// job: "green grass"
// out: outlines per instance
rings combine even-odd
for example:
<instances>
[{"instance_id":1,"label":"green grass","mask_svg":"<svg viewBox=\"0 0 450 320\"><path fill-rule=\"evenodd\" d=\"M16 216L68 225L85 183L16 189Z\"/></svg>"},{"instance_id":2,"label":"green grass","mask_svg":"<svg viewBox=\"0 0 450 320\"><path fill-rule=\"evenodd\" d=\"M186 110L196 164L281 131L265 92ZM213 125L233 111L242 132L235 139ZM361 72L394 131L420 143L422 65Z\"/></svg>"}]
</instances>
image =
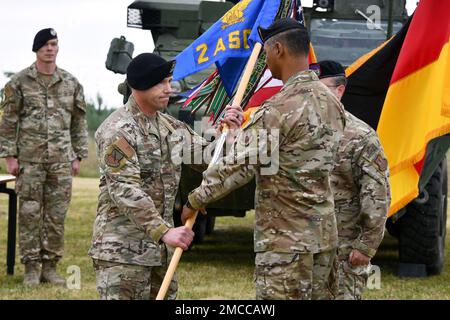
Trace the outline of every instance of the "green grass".
<instances>
[{"instance_id":1,"label":"green grass","mask_svg":"<svg viewBox=\"0 0 450 320\"><path fill-rule=\"evenodd\" d=\"M80 168L79 177L84 177L95 178L99 177L99 172L97 159L96 154L96 148L94 138L90 136L88 142L88 158L82 160Z\"/></svg>"},{"instance_id":2,"label":"green grass","mask_svg":"<svg viewBox=\"0 0 450 320\"><path fill-rule=\"evenodd\" d=\"M215 231L202 244L194 246L190 251L183 254L178 271L179 287L178 299L254 299L253 274L253 247L252 238L253 214L249 213L245 218L223 217L217 218ZM97 299L97 293L95 289L95 277L91 260L87 255L91 240L93 220L95 216L98 187L98 179L76 178L74 182L73 198L66 222L65 255L57 269L67 277L67 267L73 265L79 266L81 271L81 290L72 290L52 287L51 285L42 285L35 289L26 288L21 284L23 279L23 267L16 258L15 276L6 276L6 258L7 198L4 194L0 196L0 299ZM450 299L450 237L447 238L446 252L447 258L445 270L442 275L421 279L400 279L395 276L397 261L396 240L387 235L373 263L381 268L381 290L366 290L364 299Z\"/></svg>"}]
</instances>

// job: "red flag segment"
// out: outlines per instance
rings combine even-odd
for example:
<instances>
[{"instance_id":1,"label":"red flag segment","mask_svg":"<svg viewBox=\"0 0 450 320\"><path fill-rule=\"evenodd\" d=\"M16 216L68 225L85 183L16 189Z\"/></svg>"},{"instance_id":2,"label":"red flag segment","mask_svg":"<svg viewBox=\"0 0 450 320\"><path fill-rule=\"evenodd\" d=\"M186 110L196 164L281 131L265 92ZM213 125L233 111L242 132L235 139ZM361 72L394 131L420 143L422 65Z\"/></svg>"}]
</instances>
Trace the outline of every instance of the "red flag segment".
<instances>
[{"instance_id":1,"label":"red flag segment","mask_svg":"<svg viewBox=\"0 0 450 320\"><path fill-rule=\"evenodd\" d=\"M394 83L418 70L439 59L444 45L449 42L450 30L450 0L443 0L439 1L431 0L421 0L416 10L400 53L399 59L390 83Z\"/></svg>"}]
</instances>

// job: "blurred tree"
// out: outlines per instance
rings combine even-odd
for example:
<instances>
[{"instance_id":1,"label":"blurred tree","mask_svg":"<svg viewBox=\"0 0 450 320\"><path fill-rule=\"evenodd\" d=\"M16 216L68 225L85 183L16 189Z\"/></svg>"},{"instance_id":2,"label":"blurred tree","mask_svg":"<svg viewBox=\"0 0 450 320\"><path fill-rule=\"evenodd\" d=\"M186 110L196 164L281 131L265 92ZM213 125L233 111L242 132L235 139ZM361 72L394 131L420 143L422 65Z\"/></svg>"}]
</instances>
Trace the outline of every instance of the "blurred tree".
<instances>
[{"instance_id":1,"label":"blurred tree","mask_svg":"<svg viewBox=\"0 0 450 320\"><path fill-rule=\"evenodd\" d=\"M89 134L93 134L104 120L114 111L114 109L110 109L103 105L103 97L98 92L95 101L96 99L95 103L92 99L87 101L87 111L86 115L87 119Z\"/></svg>"}]
</instances>

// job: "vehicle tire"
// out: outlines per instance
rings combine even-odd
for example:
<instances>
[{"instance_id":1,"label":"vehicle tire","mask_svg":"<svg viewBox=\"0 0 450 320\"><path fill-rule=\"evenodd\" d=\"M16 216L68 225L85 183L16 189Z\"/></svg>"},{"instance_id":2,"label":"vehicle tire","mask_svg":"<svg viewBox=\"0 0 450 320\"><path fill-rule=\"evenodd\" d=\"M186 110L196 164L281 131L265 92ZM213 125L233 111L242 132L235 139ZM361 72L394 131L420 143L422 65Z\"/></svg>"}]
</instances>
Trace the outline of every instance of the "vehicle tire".
<instances>
[{"instance_id":1,"label":"vehicle tire","mask_svg":"<svg viewBox=\"0 0 450 320\"><path fill-rule=\"evenodd\" d=\"M196 221L193 227L194 237L194 238L193 242L197 244L202 243L206 234L206 229L207 219L202 214L198 214Z\"/></svg>"},{"instance_id":2,"label":"vehicle tire","mask_svg":"<svg viewBox=\"0 0 450 320\"><path fill-rule=\"evenodd\" d=\"M447 160L445 157L434 173L425 187L428 197L427 202L421 202L413 201L408 205L406 214L398 221L399 225L399 257L401 263L424 264L426 267L428 275L436 275L441 273L444 265L446 227L447 215Z\"/></svg>"},{"instance_id":3,"label":"vehicle tire","mask_svg":"<svg viewBox=\"0 0 450 320\"><path fill-rule=\"evenodd\" d=\"M214 230L216 217L214 216L206 216L206 227L205 231L206 235L211 235Z\"/></svg>"}]
</instances>

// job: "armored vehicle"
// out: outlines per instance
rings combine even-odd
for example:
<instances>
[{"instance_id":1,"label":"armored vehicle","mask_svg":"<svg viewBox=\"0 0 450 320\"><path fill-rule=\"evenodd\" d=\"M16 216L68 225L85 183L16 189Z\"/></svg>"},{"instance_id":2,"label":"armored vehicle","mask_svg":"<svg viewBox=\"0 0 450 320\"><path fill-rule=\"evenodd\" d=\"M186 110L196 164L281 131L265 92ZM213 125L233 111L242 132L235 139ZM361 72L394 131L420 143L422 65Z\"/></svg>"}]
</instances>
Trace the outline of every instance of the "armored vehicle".
<instances>
[{"instance_id":1,"label":"armored vehicle","mask_svg":"<svg viewBox=\"0 0 450 320\"><path fill-rule=\"evenodd\" d=\"M390 233L399 239L400 274L416 276L441 273L444 263L444 248L446 232L447 210L447 170L446 153L450 144L450 137L444 136L433 140L429 143L419 185L420 189L419 197L388 218L387 227ZM376 47L401 28L407 17L404 0L314 0L312 8L304 8L304 17L317 55L321 60L330 59L337 60L346 66L364 54ZM151 31L156 52L167 59L172 59L207 29L238 1L217 2L196 0L139 0L130 4L127 9L127 26ZM246 212L254 207L254 181L207 207L208 217L199 216L194 227L197 241L201 241L204 235L213 231L215 216L231 215L236 216L244 216ZM177 94L192 89L213 72L211 68L172 84L175 93L167 111L177 118L191 125L205 115L200 110L192 116L190 110L181 108L174 103L181 97ZM132 45L122 38L113 40L107 60L107 68L115 72L124 72L132 54ZM174 216L178 217L189 192L201 183L201 175L184 166ZM120 92L126 97L130 94L126 86L122 85Z\"/></svg>"}]
</instances>

